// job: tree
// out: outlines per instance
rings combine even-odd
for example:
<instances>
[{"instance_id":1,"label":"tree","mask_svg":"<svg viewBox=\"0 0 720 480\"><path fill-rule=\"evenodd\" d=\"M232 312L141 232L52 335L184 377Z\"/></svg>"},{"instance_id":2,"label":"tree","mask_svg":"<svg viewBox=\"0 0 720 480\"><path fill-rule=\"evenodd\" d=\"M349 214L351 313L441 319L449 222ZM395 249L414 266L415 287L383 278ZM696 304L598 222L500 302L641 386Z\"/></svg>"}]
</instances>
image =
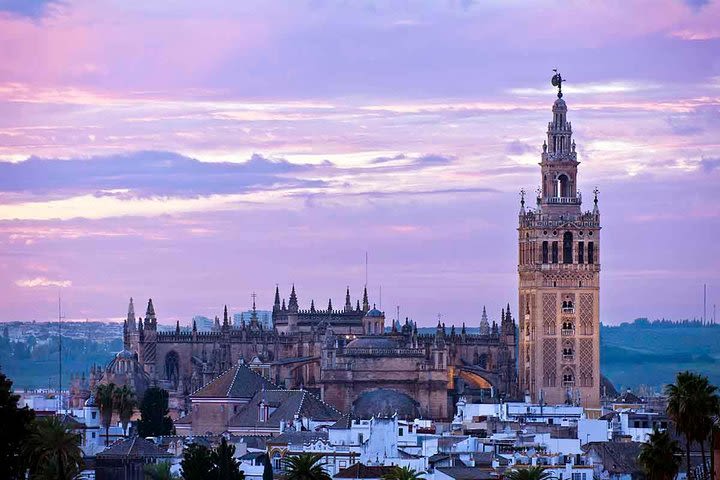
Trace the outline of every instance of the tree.
<instances>
[{"instance_id":1,"label":"tree","mask_svg":"<svg viewBox=\"0 0 720 480\"><path fill-rule=\"evenodd\" d=\"M545 470L545 468L541 466L529 466L531 467L519 469L517 468L506 474L504 478L507 480L548 480L552 478L551 473Z\"/></svg>"},{"instance_id":2,"label":"tree","mask_svg":"<svg viewBox=\"0 0 720 480\"><path fill-rule=\"evenodd\" d=\"M685 371L677 374L676 383L665 386L668 399L667 414L674 422L678 432L684 435L686 442L686 457L687 477L691 478L690 450L692 442L696 441L700 444L705 476L708 476L705 449L705 442L711 432L713 423L713 417L717 415L720 408L720 400L717 394L717 387L711 385L705 376Z\"/></svg>"},{"instance_id":3,"label":"tree","mask_svg":"<svg viewBox=\"0 0 720 480\"><path fill-rule=\"evenodd\" d=\"M381 477L385 480L420 480L423 478L423 474L412 469L406 466L402 467L398 467L400 466L394 468L392 472Z\"/></svg>"},{"instance_id":4,"label":"tree","mask_svg":"<svg viewBox=\"0 0 720 480\"><path fill-rule=\"evenodd\" d=\"M109 431L112 421L112 417L115 407L115 386L112 382L108 384L101 384L96 387L95 397L100 413L100 417L101 423L105 429L106 436L105 441L106 447L109 443Z\"/></svg>"},{"instance_id":5,"label":"tree","mask_svg":"<svg viewBox=\"0 0 720 480\"><path fill-rule=\"evenodd\" d=\"M145 465L143 469L147 480L171 480L175 477L171 474L170 467L170 463L166 462L161 462L154 464L149 464Z\"/></svg>"},{"instance_id":6,"label":"tree","mask_svg":"<svg viewBox=\"0 0 720 480\"><path fill-rule=\"evenodd\" d=\"M226 438L222 437L221 443L211 454L211 458L214 465L209 478L220 480L244 480L244 473L240 471L238 461L234 458L235 446L228 444Z\"/></svg>"},{"instance_id":7,"label":"tree","mask_svg":"<svg viewBox=\"0 0 720 480\"><path fill-rule=\"evenodd\" d=\"M136 403L135 395L131 388L124 384L122 387L114 390L114 405L120 419L123 430L123 435L127 437L127 428L135 409Z\"/></svg>"},{"instance_id":8,"label":"tree","mask_svg":"<svg viewBox=\"0 0 720 480\"><path fill-rule=\"evenodd\" d=\"M263 473L262 480L273 480L274 476L273 474L273 470L269 455L269 454L265 453L263 457Z\"/></svg>"},{"instance_id":9,"label":"tree","mask_svg":"<svg viewBox=\"0 0 720 480\"><path fill-rule=\"evenodd\" d=\"M284 464L286 472L285 480L331 480L331 476L323 469L322 454L310 454L304 453L296 456L290 456L284 459Z\"/></svg>"},{"instance_id":10,"label":"tree","mask_svg":"<svg viewBox=\"0 0 720 480\"><path fill-rule=\"evenodd\" d=\"M23 447L29 438L34 417L34 411L26 407L18 408L19 396L12 393L12 381L0 372L0 427L0 473L0 478L21 478L26 468L26 456Z\"/></svg>"},{"instance_id":11,"label":"tree","mask_svg":"<svg viewBox=\"0 0 720 480\"><path fill-rule=\"evenodd\" d=\"M181 462L182 475L185 480L205 480L213 469L214 465L211 455L211 450L205 446L194 443L186 448L183 453L183 458Z\"/></svg>"},{"instance_id":12,"label":"tree","mask_svg":"<svg viewBox=\"0 0 720 480\"><path fill-rule=\"evenodd\" d=\"M83 454L80 448L81 438L80 434L74 433L67 428L57 417L46 417L35 422L27 444L31 478L44 479L71 480L81 471Z\"/></svg>"},{"instance_id":13,"label":"tree","mask_svg":"<svg viewBox=\"0 0 720 480\"><path fill-rule=\"evenodd\" d=\"M677 475L681 461L679 456L682 452L677 443L670 435L668 431L658 431L656 428L650 436L647 443L642 444L638 460L646 475L648 480L673 480Z\"/></svg>"},{"instance_id":14,"label":"tree","mask_svg":"<svg viewBox=\"0 0 720 480\"><path fill-rule=\"evenodd\" d=\"M138 435L142 437L170 435L174 430L172 420L167 415L169 411L168 406L168 392L158 387L150 387L145 391L140 406L141 419L138 423Z\"/></svg>"}]
</instances>

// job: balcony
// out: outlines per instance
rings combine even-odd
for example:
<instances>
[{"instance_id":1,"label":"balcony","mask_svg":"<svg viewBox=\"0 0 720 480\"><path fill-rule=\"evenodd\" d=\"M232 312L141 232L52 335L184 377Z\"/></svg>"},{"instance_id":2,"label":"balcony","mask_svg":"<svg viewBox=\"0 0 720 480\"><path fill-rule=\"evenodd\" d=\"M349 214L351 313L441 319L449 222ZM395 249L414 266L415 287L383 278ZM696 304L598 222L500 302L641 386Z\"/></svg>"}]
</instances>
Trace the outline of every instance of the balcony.
<instances>
[{"instance_id":1,"label":"balcony","mask_svg":"<svg viewBox=\"0 0 720 480\"><path fill-rule=\"evenodd\" d=\"M567 388L571 388L575 386L575 382L573 381L563 381L562 383L563 387Z\"/></svg>"},{"instance_id":2,"label":"balcony","mask_svg":"<svg viewBox=\"0 0 720 480\"><path fill-rule=\"evenodd\" d=\"M549 197L545 199L545 203L550 204L573 205L579 205L582 203L581 196L575 197Z\"/></svg>"},{"instance_id":3,"label":"balcony","mask_svg":"<svg viewBox=\"0 0 720 480\"><path fill-rule=\"evenodd\" d=\"M575 333L575 329L573 328L565 328L561 329L561 335L564 336L573 336Z\"/></svg>"},{"instance_id":4,"label":"balcony","mask_svg":"<svg viewBox=\"0 0 720 480\"><path fill-rule=\"evenodd\" d=\"M574 314L575 312L575 308L573 307L563 307L562 309L562 313L567 314Z\"/></svg>"},{"instance_id":5,"label":"balcony","mask_svg":"<svg viewBox=\"0 0 720 480\"><path fill-rule=\"evenodd\" d=\"M568 362L572 362L574 359L574 355L570 354L572 355L563 355L562 357L563 361Z\"/></svg>"}]
</instances>

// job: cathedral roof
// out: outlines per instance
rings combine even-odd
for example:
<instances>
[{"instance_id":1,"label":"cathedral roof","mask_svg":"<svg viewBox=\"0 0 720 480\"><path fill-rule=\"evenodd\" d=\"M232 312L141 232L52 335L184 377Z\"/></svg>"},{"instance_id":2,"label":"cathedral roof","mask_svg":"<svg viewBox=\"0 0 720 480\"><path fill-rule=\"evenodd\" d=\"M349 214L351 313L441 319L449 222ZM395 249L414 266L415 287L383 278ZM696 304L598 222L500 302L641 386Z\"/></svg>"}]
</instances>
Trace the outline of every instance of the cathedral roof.
<instances>
[{"instance_id":1,"label":"cathedral roof","mask_svg":"<svg viewBox=\"0 0 720 480\"><path fill-rule=\"evenodd\" d=\"M346 349L363 349L367 348L382 349L387 349L398 348L396 342L387 337L361 337L351 341L346 345Z\"/></svg>"},{"instance_id":2,"label":"cathedral roof","mask_svg":"<svg viewBox=\"0 0 720 480\"><path fill-rule=\"evenodd\" d=\"M245 364L238 363L193 393L190 398L250 398L257 392L263 388L270 389L275 389L279 387L255 372L249 369Z\"/></svg>"},{"instance_id":3,"label":"cathedral roof","mask_svg":"<svg viewBox=\"0 0 720 480\"><path fill-rule=\"evenodd\" d=\"M253 397L245 407L229 421L229 427L279 428L281 421L292 422L296 415L318 421L335 421L341 417L341 413L333 407L323 402L313 394L304 390L263 390L257 391ZM260 421L258 407L262 403L268 406L268 418L264 421Z\"/></svg>"},{"instance_id":4,"label":"cathedral roof","mask_svg":"<svg viewBox=\"0 0 720 480\"><path fill-rule=\"evenodd\" d=\"M154 443L143 438L137 436L129 438L125 438L118 440L101 452L97 454L97 458L147 458L170 457L172 455L158 446Z\"/></svg>"},{"instance_id":5,"label":"cathedral roof","mask_svg":"<svg viewBox=\"0 0 720 480\"><path fill-rule=\"evenodd\" d=\"M366 313L366 316L369 317L382 317L383 315L383 313L374 306L376 305L373 305L373 308Z\"/></svg>"},{"instance_id":6,"label":"cathedral roof","mask_svg":"<svg viewBox=\"0 0 720 480\"><path fill-rule=\"evenodd\" d=\"M378 389L371 391L365 392L358 397L353 403L353 415L359 418L368 418L381 416L388 417L396 414L402 418L419 418L419 413L418 402L408 395L401 392L389 389Z\"/></svg>"}]
</instances>

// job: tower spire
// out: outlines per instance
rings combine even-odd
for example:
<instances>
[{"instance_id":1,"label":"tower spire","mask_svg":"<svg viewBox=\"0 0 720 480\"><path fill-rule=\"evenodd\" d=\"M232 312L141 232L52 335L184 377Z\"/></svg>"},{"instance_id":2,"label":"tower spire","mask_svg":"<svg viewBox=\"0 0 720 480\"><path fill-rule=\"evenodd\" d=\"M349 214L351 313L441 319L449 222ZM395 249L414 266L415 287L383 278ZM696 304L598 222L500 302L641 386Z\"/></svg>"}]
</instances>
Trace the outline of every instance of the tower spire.
<instances>
[{"instance_id":1,"label":"tower spire","mask_svg":"<svg viewBox=\"0 0 720 480\"><path fill-rule=\"evenodd\" d=\"M367 286L364 287L363 297L363 301L362 310L365 312L369 311L370 309L369 303L367 290Z\"/></svg>"},{"instance_id":2,"label":"tower spire","mask_svg":"<svg viewBox=\"0 0 720 480\"><path fill-rule=\"evenodd\" d=\"M295 289L294 284L292 286L291 293L288 304L288 310L296 312L298 311L298 304L297 297Z\"/></svg>"},{"instance_id":3,"label":"tower spire","mask_svg":"<svg viewBox=\"0 0 720 480\"><path fill-rule=\"evenodd\" d=\"M276 284L276 288L274 301L273 310L279 310L281 307L280 295L279 290L279 286L280 285Z\"/></svg>"},{"instance_id":4,"label":"tower spire","mask_svg":"<svg viewBox=\"0 0 720 480\"><path fill-rule=\"evenodd\" d=\"M350 298L349 287L349 285L346 290L345 305L345 307L344 308L346 312L348 312L352 311L352 306Z\"/></svg>"},{"instance_id":5,"label":"tower spire","mask_svg":"<svg viewBox=\"0 0 720 480\"><path fill-rule=\"evenodd\" d=\"M483 335L489 335L490 333L490 327L486 310L486 306L483 306L482 317L481 316L480 329L480 334Z\"/></svg>"},{"instance_id":6,"label":"tower spire","mask_svg":"<svg viewBox=\"0 0 720 480\"><path fill-rule=\"evenodd\" d=\"M136 331L136 324L134 308L133 300L132 296L129 301L127 317L126 321L127 325L128 331L132 332Z\"/></svg>"}]
</instances>

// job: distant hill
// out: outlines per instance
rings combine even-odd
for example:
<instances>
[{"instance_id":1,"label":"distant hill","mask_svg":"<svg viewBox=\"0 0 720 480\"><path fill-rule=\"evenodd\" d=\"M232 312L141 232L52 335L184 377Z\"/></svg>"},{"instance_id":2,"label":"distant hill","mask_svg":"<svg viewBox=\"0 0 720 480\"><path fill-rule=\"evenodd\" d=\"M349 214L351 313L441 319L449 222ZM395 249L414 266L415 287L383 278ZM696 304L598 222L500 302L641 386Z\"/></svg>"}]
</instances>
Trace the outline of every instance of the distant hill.
<instances>
[{"instance_id":1,"label":"distant hill","mask_svg":"<svg viewBox=\"0 0 720 480\"><path fill-rule=\"evenodd\" d=\"M673 382L677 371L690 370L707 375L713 384L720 385L720 326L702 326L692 322L685 324L652 323L639 319L632 323L625 323L619 326L602 326L601 331L601 371L619 388L635 388L642 385L658 388L665 384Z\"/></svg>"}]
</instances>

